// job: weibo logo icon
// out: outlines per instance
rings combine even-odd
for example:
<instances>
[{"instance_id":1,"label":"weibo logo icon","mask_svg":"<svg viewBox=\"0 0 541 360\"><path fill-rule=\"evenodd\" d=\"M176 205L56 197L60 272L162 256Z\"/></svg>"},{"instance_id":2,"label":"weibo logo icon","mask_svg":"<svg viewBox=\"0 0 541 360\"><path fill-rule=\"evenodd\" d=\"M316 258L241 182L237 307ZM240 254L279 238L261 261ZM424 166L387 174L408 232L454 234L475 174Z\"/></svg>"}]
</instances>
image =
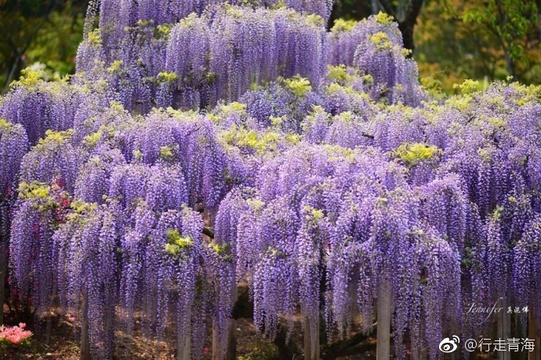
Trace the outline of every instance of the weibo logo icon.
<instances>
[{"instance_id":1,"label":"weibo logo icon","mask_svg":"<svg viewBox=\"0 0 541 360\"><path fill-rule=\"evenodd\" d=\"M446 338L441 341L439 345L439 350L443 353L452 353L457 350L460 339L457 335L454 335L450 338Z\"/></svg>"}]
</instances>

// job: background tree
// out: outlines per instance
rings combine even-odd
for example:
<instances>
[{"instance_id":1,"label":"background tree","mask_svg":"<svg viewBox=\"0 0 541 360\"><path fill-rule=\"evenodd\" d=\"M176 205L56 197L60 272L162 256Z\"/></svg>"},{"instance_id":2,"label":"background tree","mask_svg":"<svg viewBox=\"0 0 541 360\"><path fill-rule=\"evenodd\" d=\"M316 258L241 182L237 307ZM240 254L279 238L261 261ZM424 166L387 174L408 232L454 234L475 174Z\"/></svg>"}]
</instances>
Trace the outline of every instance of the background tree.
<instances>
[{"instance_id":1,"label":"background tree","mask_svg":"<svg viewBox=\"0 0 541 360\"><path fill-rule=\"evenodd\" d=\"M52 74L57 73L61 75L74 71L75 66L74 59L77 47L82 38L82 28L88 0L46 0L42 1L28 0L0 0L0 31L3 35L3 39L0 43L0 91L5 94L10 83L19 78L22 69L37 62L43 63L46 69Z\"/></svg>"},{"instance_id":2,"label":"background tree","mask_svg":"<svg viewBox=\"0 0 541 360\"><path fill-rule=\"evenodd\" d=\"M352 18L358 20L365 18L372 14L374 15L382 11L392 16L398 22L400 30L403 36L404 43L404 47L413 51L415 49L414 38L414 29L418 17L423 6L424 0L363 0L359 1L349 0L344 0L336 3L333 12L333 18Z\"/></svg>"},{"instance_id":3,"label":"background tree","mask_svg":"<svg viewBox=\"0 0 541 360\"><path fill-rule=\"evenodd\" d=\"M532 1L491 0L487 2L475 1L449 0L444 7L435 2L427 3L419 18L419 25L415 34L415 41L418 46L415 57L418 62L421 76L429 76L443 83L445 89L450 90L453 83L459 82L465 78L486 79L485 86L491 81L505 78L510 75L524 83L539 83L541 76L541 54L539 48L540 35L539 18L539 5Z\"/></svg>"},{"instance_id":4,"label":"background tree","mask_svg":"<svg viewBox=\"0 0 541 360\"><path fill-rule=\"evenodd\" d=\"M491 1L481 3L477 2L465 2L459 14L462 21L466 24L477 24L487 29L489 37L492 37L496 42L498 50L502 51L506 66L507 73L511 76L519 75L520 71L517 67L517 62L526 60L526 51L533 46L538 45L535 36L535 30L538 23L536 2L532 0L523 1L509 0L489 0Z\"/></svg>"}]
</instances>

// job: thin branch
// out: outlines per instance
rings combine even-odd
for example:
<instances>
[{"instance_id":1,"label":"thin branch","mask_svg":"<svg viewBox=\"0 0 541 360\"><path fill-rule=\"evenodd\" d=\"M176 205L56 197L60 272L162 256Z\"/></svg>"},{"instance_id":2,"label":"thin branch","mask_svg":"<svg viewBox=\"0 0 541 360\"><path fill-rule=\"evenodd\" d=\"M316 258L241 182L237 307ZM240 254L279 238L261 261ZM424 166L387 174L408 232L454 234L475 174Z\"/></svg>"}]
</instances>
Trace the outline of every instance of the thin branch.
<instances>
[{"instance_id":1,"label":"thin branch","mask_svg":"<svg viewBox=\"0 0 541 360\"><path fill-rule=\"evenodd\" d=\"M374 135L369 134L364 132L363 133L362 131L361 136L372 139L376 138L374 136Z\"/></svg>"},{"instance_id":2,"label":"thin branch","mask_svg":"<svg viewBox=\"0 0 541 360\"><path fill-rule=\"evenodd\" d=\"M211 238L212 239L214 239L214 232L212 228L208 227L203 227L202 232L205 235Z\"/></svg>"}]
</instances>

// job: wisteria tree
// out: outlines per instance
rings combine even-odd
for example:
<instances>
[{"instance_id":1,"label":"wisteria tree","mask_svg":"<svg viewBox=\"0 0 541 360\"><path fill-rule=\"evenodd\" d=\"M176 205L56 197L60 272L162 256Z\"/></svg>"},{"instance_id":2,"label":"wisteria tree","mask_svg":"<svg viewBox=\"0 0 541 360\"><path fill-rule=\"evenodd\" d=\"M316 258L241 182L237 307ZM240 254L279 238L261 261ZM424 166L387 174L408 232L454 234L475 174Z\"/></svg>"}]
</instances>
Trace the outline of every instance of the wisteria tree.
<instances>
[{"instance_id":1,"label":"wisteria tree","mask_svg":"<svg viewBox=\"0 0 541 360\"><path fill-rule=\"evenodd\" d=\"M538 338L541 315L541 88L513 83L494 83L483 93L472 80L458 85L456 95L434 100L419 84L416 64L404 48L399 26L384 12L357 23L339 20L326 31L332 3L326 0L294 1L213 1L91 0L83 40L77 53L77 73L68 80L45 82L36 72L27 72L0 101L0 303L8 305L10 316L33 316L47 338L52 333L51 310L76 325L82 359L132 358L134 354L118 346L118 333L166 342L179 360L204 359L209 348L214 359L235 359L237 319L246 317L259 337L276 345L278 358L331 359L375 349L378 359L441 359L440 341L453 335L474 339L494 333L501 338ZM491 307L495 302L506 309L496 317L468 310L472 305Z\"/></svg>"}]
</instances>

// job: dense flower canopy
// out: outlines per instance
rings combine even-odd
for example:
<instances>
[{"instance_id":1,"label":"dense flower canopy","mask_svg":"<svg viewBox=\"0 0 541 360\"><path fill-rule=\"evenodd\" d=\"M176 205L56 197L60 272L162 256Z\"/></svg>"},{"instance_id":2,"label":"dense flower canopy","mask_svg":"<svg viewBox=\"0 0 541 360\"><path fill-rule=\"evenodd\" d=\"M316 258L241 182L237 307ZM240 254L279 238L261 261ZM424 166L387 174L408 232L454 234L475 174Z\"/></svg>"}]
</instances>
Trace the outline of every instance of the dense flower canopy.
<instances>
[{"instance_id":1,"label":"dense flower canopy","mask_svg":"<svg viewBox=\"0 0 541 360\"><path fill-rule=\"evenodd\" d=\"M480 92L473 81L458 86L457 94L443 100L432 99L419 84L415 62L407 57L397 25L381 14L357 23L339 21L329 32L324 29L332 4L328 1L259 1L225 4L220 1L152 1L105 0L91 2L84 39L77 54L77 74L69 81L47 83L28 73L0 102L0 198L12 217L9 244L10 281L21 301L41 315L53 305L87 319L92 356L109 360L114 354L115 330L142 327L145 336L162 339L173 321L179 359L200 358L207 339L207 318L212 318L218 359L225 356L238 284L248 284L254 307L253 320L260 335L274 340L282 323L292 329L296 313L301 315L311 349L318 348L320 316L324 321L328 341L350 335L352 328L370 329L382 297L390 297L396 358L406 358L406 349L439 359L438 343L449 331L470 337L484 334L484 326L470 326L462 304L474 298L492 303L504 295L509 306L529 307L541 319L541 109L539 88L499 82ZM92 29L94 17L99 16L99 28Z\"/></svg>"}]
</instances>

